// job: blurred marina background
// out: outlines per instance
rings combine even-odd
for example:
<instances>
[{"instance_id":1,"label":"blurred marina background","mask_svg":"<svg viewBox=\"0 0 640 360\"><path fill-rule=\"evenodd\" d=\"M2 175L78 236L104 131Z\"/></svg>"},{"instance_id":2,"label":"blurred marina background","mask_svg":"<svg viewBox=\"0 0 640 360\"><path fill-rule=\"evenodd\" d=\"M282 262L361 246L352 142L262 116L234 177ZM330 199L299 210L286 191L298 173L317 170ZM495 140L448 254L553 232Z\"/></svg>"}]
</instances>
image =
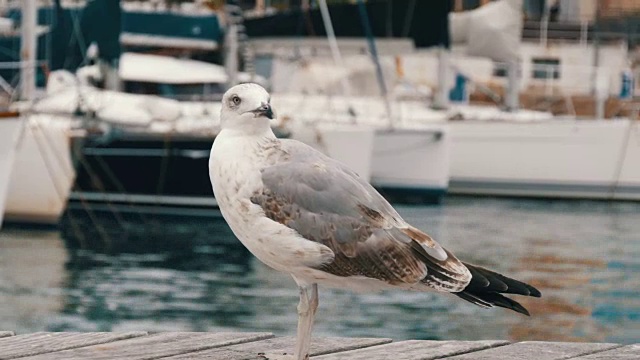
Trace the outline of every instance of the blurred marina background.
<instances>
[{"instance_id":1,"label":"blurred marina background","mask_svg":"<svg viewBox=\"0 0 640 360\"><path fill-rule=\"evenodd\" d=\"M280 335L294 333L297 297L291 278L267 269L242 248L221 217L211 190L207 167L211 144L217 133L221 94L235 83L253 81L269 89L278 118L272 125L278 136L299 139L346 163L380 190L406 219L470 262L485 265L539 287L544 298L523 302L532 312L531 319L498 310L485 310L442 296L396 292L364 295L335 290L322 293L316 334L389 337L396 339L599 341L633 343L640 339L640 134L638 125L640 58L640 3L633 0L521 0L217 1L64 1L0 1L0 227L0 328L21 333L39 331L210 331L225 330L270 331Z\"/></svg>"}]
</instances>

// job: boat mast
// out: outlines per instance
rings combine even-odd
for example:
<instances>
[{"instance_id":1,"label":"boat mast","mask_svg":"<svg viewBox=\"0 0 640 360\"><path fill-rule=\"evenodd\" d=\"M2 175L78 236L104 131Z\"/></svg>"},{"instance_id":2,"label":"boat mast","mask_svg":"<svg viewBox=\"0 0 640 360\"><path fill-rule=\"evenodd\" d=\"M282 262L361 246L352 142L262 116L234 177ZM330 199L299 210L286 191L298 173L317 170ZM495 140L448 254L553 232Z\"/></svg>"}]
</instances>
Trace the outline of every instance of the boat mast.
<instances>
[{"instance_id":1,"label":"boat mast","mask_svg":"<svg viewBox=\"0 0 640 360\"><path fill-rule=\"evenodd\" d=\"M225 65L228 78L227 87L230 88L238 83L238 76L239 58L238 60L239 41L238 37L239 27L243 20L242 8L234 1L228 1L225 7L225 11L227 19L227 25L225 41L226 50L225 59Z\"/></svg>"},{"instance_id":2,"label":"boat mast","mask_svg":"<svg viewBox=\"0 0 640 360\"><path fill-rule=\"evenodd\" d=\"M382 95L385 106L386 114L389 120L388 124L390 129L394 127L394 121L391 110L391 106L387 89L384 78L375 43L375 39L363 0L359 0L357 2L361 19L368 44L370 54L375 66L377 79Z\"/></svg>"},{"instance_id":3,"label":"boat mast","mask_svg":"<svg viewBox=\"0 0 640 360\"><path fill-rule=\"evenodd\" d=\"M519 103L520 81L521 77L520 62L518 55L507 60L507 87L504 102L504 110L510 112L517 111L520 105ZM541 44L544 48L547 46L548 26L550 11L549 5L545 1L545 14L542 22L544 23L543 29L541 29ZM521 14L522 10L522 2L513 1L509 3L515 10ZM522 39L522 35L519 36L517 48L520 49ZM522 28L521 22L518 26Z\"/></svg>"},{"instance_id":4,"label":"boat mast","mask_svg":"<svg viewBox=\"0 0 640 360\"><path fill-rule=\"evenodd\" d=\"M444 110L449 108L449 91L448 87L449 67L449 51L445 46L441 46L437 49L438 71L438 86L433 98L433 101L431 107L437 110Z\"/></svg>"},{"instance_id":5,"label":"boat mast","mask_svg":"<svg viewBox=\"0 0 640 360\"><path fill-rule=\"evenodd\" d=\"M36 83L36 50L37 38L36 29L37 9L36 0L22 0L21 42L20 57L21 63L20 80L21 100L32 101L35 95Z\"/></svg>"},{"instance_id":6,"label":"boat mast","mask_svg":"<svg viewBox=\"0 0 640 360\"><path fill-rule=\"evenodd\" d=\"M327 38L332 56L335 64L341 69L346 69L343 59L340 52L335 34L332 23L328 7L326 0L319 0L318 3L323 22L327 36ZM341 77L340 82L345 96L350 97L351 95L351 89L347 80L345 77Z\"/></svg>"}]
</instances>

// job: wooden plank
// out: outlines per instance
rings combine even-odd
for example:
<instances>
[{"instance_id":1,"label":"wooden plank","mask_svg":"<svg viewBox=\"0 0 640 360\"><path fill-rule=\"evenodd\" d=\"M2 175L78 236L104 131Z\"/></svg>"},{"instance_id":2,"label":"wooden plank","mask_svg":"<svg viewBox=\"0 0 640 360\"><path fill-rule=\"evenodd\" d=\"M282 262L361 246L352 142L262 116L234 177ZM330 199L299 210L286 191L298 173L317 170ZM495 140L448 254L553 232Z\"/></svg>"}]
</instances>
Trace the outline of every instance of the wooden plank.
<instances>
[{"instance_id":1,"label":"wooden plank","mask_svg":"<svg viewBox=\"0 0 640 360\"><path fill-rule=\"evenodd\" d=\"M51 353L53 352L112 342L147 335L146 332L101 333L51 333L42 332L36 333L21 335L7 337L0 339L0 359L4 360L7 359Z\"/></svg>"},{"instance_id":2,"label":"wooden plank","mask_svg":"<svg viewBox=\"0 0 640 360\"><path fill-rule=\"evenodd\" d=\"M168 358L165 360L238 360L259 359L258 354L262 353L281 354L287 353L292 355L295 341L294 337L279 337L271 339L215 349ZM391 339L369 338L312 338L311 351L312 356L356 349L383 344L391 342Z\"/></svg>"},{"instance_id":3,"label":"wooden plank","mask_svg":"<svg viewBox=\"0 0 640 360\"><path fill-rule=\"evenodd\" d=\"M192 332L170 332L166 333L159 333L139 338L135 338L106 344L81 348L21 359L22 360L84 360L88 359L97 360L102 359L106 360L125 359L130 360L155 359L213 348L270 338L273 334L265 333L214 333Z\"/></svg>"},{"instance_id":4,"label":"wooden plank","mask_svg":"<svg viewBox=\"0 0 640 360\"><path fill-rule=\"evenodd\" d=\"M448 360L452 359L459 360L467 359L480 360L493 360L497 359L504 360L520 360L536 358L536 360L553 360L566 359L582 355L590 354L615 348L621 346L617 344L605 343L577 343L555 342L541 342L534 341L530 342L521 342L508 345L447 358Z\"/></svg>"},{"instance_id":5,"label":"wooden plank","mask_svg":"<svg viewBox=\"0 0 640 360\"><path fill-rule=\"evenodd\" d=\"M575 358L575 360L635 360L640 359L640 344L633 344L602 352L592 354Z\"/></svg>"},{"instance_id":6,"label":"wooden plank","mask_svg":"<svg viewBox=\"0 0 640 360\"><path fill-rule=\"evenodd\" d=\"M380 359L408 360L421 359L425 360L432 359L437 359L445 357L468 353L509 344L507 341L441 341L419 340L411 340L398 342L356 350L337 353L316 357L313 359L324 360L357 360Z\"/></svg>"},{"instance_id":7,"label":"wooden plank","mask_svg":"<svg viewBox=\"0 0 640 360\"><path fill-rule=\"evenodd\" d=\"M16 335L15 334L13 331L0 331L0 338L12 336Z\"/></svg>"}]
</instances>

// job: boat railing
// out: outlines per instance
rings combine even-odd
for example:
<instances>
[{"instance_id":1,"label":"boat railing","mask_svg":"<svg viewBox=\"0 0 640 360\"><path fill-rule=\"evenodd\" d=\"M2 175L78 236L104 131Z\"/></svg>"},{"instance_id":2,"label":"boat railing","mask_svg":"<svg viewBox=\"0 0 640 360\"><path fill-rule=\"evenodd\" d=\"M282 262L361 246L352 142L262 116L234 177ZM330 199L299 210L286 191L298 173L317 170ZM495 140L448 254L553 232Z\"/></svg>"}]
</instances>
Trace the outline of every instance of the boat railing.
<instances>
[{"instance_id":1,"label":"boat railing","mask_svg":"<svg viewBox=\"0 0 640 360\"><path fill-rule=\"evenodd\" d=\"M545 94L551 96L556 91L573 95L593 94L599 92L610 95L619 95L622 84L622 76L625 68L603 65L597 66L569 64L564 64L554 59L539 58L529 63L521 62L520 67L521 89L534 88L543 90ZM492 78L499 79L507 77L509 64L501 62L494 62Z\"/></svg>"},{"instance_id":2,"label":"boat railing","mask_svg":"<svg viewBox=\"0 0 640 360\"><path fill-rule=\"evenodd\" d=\"M631 70L620 67L606 65L594 66L586 65L564 64L552 59L540 59L528 63L524 62L519 65L520 81L518 90L524 103L520 105L531 109L556 112L573 116L590 116L605 117L616 116L624 109L616 109L616 103L632 100L636 91ZM491 84L504 87L506 92L509 64L496 62L493 65L493 73L488 83L488 89L492 91ZM474 75L472 67L460 66L455 70L463 74L468 73L471 81L479 75ZM585 107L593 108L593 114L589 115L585 114ZM479 91L484 94L484 90L481 85ZM613 98L614 104L609 103Z\"/></svg>"},{"instance_id":3,"label":"boat railing","mask_svg":"<svg viewBox=\"0 0 640 360\"><path fill-rule=\"evenodd\" d=\"M13 70L28 66L43 67L48 65L47 61L35 61L35 65L31 65L25 61L6 61L4 62L0 62L0 70ZM10 101L16 93L17 85L14 80L8 80L0 75L0 89L6 93Z\"/></svg>"}]
</instances>

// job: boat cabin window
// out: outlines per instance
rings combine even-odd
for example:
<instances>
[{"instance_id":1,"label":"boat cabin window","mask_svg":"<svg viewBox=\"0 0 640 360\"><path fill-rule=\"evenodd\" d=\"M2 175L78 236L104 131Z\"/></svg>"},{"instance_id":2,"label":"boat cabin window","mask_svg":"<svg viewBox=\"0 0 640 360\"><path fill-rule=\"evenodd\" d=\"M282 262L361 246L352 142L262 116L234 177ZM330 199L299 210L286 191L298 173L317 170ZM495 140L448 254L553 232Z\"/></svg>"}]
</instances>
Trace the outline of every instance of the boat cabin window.
<instances>
[{"instance_id":1,"label":"boat cabin window","mask_svg":"<svg viewBox=\"0 0 640 360\"><path fill-rule=\"evenodd\" d=\"M532 78L537 79L560 79L560 60L557 58L532 58Z\"/></svg>"},{"instance_id":2,"label":"boat cabin window","mask_svg":"<svg viewBox=\"0 0 640 360\"><path fill-rule=\"evenodd\" d=\"M493 76L498 77L507 77L508 75L508 64L503 62L498 62L494 61L493 64Z\"/></svg>"}]
</instances>

